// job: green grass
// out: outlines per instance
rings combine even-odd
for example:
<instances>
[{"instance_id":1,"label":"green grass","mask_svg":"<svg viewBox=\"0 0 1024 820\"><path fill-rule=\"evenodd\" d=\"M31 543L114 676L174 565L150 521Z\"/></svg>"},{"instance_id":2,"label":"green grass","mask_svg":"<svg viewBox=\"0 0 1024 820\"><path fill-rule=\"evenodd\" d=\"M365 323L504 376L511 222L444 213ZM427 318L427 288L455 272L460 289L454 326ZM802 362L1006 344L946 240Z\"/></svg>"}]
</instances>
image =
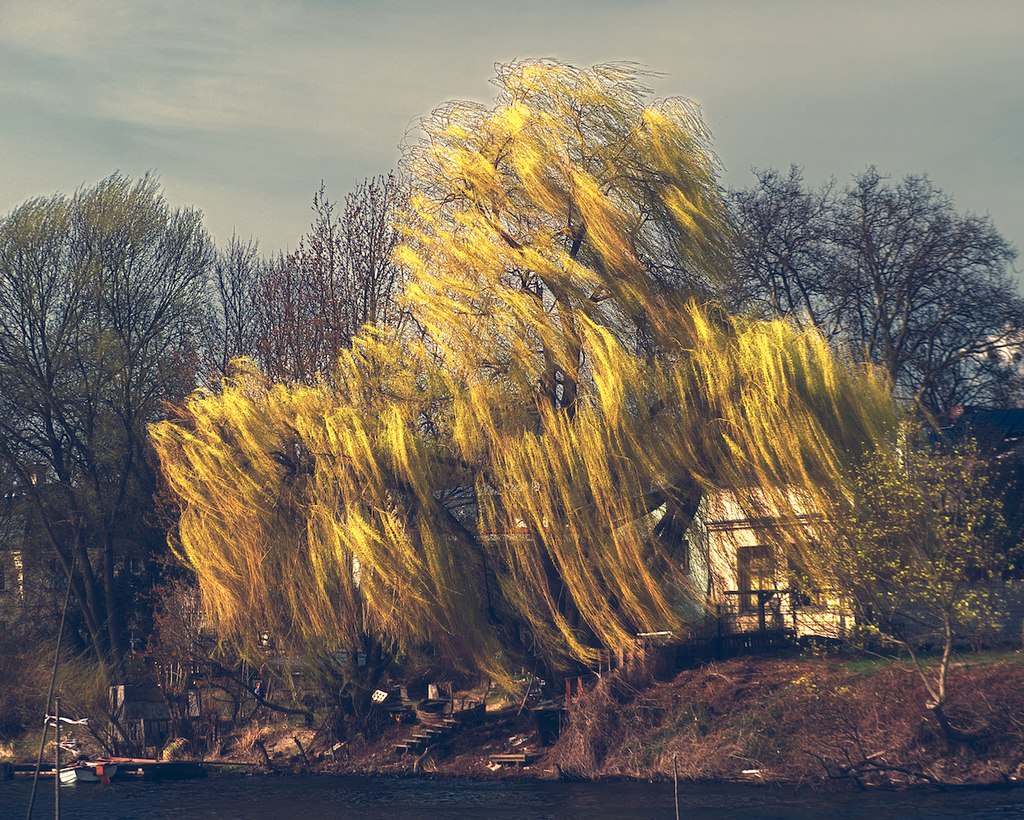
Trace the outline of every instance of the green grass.
<instances>
[{"instance_id":1,"label":"green grass","mask_svg":"<svg viewBox=\"0 0 1024 820\"><path fill-rule=\"evenodd\" d=\"M906 653L888 655L867 653L828 656L828 660L854 675L861 677L869 677L893 665L906 666L912 662ZM1002 663L1024 664L1024 652L1010 649L995 649L972 652L954 652L952 659L953 665L981 666ZM937 652L918 656L923 666L929 667L938 663L941 656ZM800 660L811 661L820 659L814 657L801 657Z\"/></svg>"}]
</instances>

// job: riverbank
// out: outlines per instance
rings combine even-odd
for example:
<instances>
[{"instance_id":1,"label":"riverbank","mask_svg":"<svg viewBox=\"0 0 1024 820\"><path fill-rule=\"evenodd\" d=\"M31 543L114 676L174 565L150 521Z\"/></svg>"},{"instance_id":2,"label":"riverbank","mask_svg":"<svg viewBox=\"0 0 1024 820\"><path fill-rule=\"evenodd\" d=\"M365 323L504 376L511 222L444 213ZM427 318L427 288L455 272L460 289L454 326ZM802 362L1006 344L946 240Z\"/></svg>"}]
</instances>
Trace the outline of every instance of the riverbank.
<instances>
[{"instance_id":1,"label":"riverbank","mask_svg":"<svg viewBox=\"0 0 1024 820\"><path fill-rule=\"evenodd\" d=\"M1024 657L1015 653L969 655L952 669L948 709L949 720L970 739L950 741L928 710L924 685L909 664L865 658L748 657L713 663L670 676L659 676L659 670L639 663L606 677L581 695L563 716L561 734L553 745L542 747L533 715L513 704L489 712L481 723L464 727L418 753L396 754L395 748L417 728L406 724L391 724L371 742L358 739L332 748L318 748L310 731L283 721L254 724L225 737L219 762L259 763L264 770L352 775L429 775L443 778L566 780L671 780L676 772L682 781L709 783L733 782L820 787L835 785L906 787L922 785L1012 785L1024 780ZM525 755L524 765L500 765L494 755Z\"/></svg>"},{"instance_id":2,"label":"riverbank","mask_svg":"<svg viewBox=\"0 0 1024 820\"><path fill-rule=\"evenodd\" d=\"M1007 784L1024 775L1024 663L1015 655L1001 658L982 656L957 666L950 679L949 721L975 739L970 742L950 742L926 706L928 698L920 677L908 664L867 660L791 659L737 659L681 673L665 683L645 679L602 682L576 711L549 757L564 772L579 776L670 778L675 767L683 778L696 781L748 780L754 782L818 785L843 782L864 786L911 786L921 784Z\"/></svg>"},{"instance_id":3,"label":"riverbank","mask_svg":"<svg viewBox=\"0 0 1024 820\"><path fill-rule=\"evenodd\" d=\"M481 779L668 780L674 776L690 782L741 782L822 787L831 784L897 787L924 785L1012 785L1024 779L1024 658L1016 654L972 656L952 670L948 708L949 720L972 740L949 741L927 708L927 694L918 675L905 663L867 659L790 658L744 658L714 663L658 681L657 670L635 667L605 678L569 707L557 743L541 747L532 716L513 707L490 715L482 725L468 727L419 754L396 755L393 748L411 733L408 726L392 726L372 742L353 742L335 751L334 759L310 760L313 769L339 774L420 774ZM284 769L309 768L287 736L271 746L272 764ZM501 766L491 759L500 754L526 754L526 766Z\"/></svg>"}]
</instances>

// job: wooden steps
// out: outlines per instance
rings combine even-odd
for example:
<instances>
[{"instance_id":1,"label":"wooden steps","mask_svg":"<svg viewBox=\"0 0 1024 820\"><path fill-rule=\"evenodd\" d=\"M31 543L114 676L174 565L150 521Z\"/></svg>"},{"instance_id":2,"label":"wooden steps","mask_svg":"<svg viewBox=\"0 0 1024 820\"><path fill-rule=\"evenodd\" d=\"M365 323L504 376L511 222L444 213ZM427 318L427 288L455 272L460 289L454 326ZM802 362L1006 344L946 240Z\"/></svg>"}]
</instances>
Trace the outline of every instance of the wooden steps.
<instances>
[{"instance_id":1,"label":"wooden steps","mask_svg":"<svg viewBox=\"0 0 1024 820\"><path fill-rule=\"evenodd\" d=\"M417 729L394 747L394 754L401 755L411 753L420 754L429 746L447 739L468 722L481 720L486 710L483 704L474 702L470 708L453 712L445 711L451 707L451 701L423 701L415 710L418 721Z\"/></svg>"},{"instance_id":2,"label":"wooden steps","mask_svg":"<svg viewBox=\"0 0 1024 820\"><path fill-rule=\"evenodd\" d=\"M420 727L400 743L395 745L395 754L421 753L427 746L445 739L452 732L452 728L432 725L425 725Z\"/></svg>"}]
</instances>

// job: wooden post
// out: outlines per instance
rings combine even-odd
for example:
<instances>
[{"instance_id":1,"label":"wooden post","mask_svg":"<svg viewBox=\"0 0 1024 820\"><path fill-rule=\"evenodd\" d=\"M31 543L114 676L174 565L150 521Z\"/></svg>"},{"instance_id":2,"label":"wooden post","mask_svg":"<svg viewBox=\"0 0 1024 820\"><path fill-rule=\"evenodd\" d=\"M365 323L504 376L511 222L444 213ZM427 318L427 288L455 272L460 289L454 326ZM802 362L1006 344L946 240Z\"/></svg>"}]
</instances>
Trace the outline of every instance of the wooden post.
<instances>
[{"instance_id":1,"label":"wooden post","mask_svg":"<svg viewBox=\"0 0 1024 820\"><path fill-rule=\"evenodd\" d=\"M675 816L676 820L680 820L679 792L678 787L678 775L677 756L673 754L673 770L674 790L675 812Z\"/></svg>"},{"instance_id":2,"label":"wooden post","mask_svg":"<svg viewBox=\"0 0 1024 820\"><path fill-rule=\"evenodd\" d=\"M531 674L531 675L527 689L516 716L521 715L526 706L527 702L532 691L535 678L535 673Z\"/></svg>"},{"instance_id":3,"label":"wooden post","mask_svg":"<svg viewBox=\"0 0 1024 820\"><path fill-rule=\"evenodd\" d=\"M60 770L61 766L60 753L60 696L55 697L55 804L55 820L59 820L60 816Z\"/></svg>"},{"instance_id":4,"label":"wooden post","mask_svg":"<svg viewBox=\"0 0 1024 820\"><path fill-rule=\"evenodd\" d=\"M261 738L256 738L253 742L254 746L259 750L268 769L272 769L273 765L270 757Z\"/></svg>"},{"instance_id":5,"label":"wooden post","mask_svg":"<svg viewBox=\"0 0 1024 820\"><path fill-rule=\"evenodd\" d=\"M293 735L293 739L306 765L309 766L310 762L308 757L298 737Z\"/></svg>"}]
</instances>

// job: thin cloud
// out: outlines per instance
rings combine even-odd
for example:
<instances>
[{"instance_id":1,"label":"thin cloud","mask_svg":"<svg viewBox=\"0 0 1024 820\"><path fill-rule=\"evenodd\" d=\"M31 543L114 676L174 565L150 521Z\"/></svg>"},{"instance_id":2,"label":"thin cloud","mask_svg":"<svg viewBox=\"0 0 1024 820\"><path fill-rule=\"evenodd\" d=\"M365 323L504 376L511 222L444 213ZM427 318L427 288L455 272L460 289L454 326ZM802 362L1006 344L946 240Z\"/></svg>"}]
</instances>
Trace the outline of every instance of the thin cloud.
<instances>
[{"instance_id":1,"label":"thin cloud","mask_svg":"<svg viewBox=\"0 0 1024 820\"><path fill-rule=\"evenodd\" d=\"M1024 170L1016 135L1024 131L1024 59L1016 37L1024 22L1024 5L1016 2L943 3L677 2L650 0L634 3L522 0L514 6L441 0L430 2L263 2L183 0L175 4L110 0L66 4L50 0L5 0L0 36L0 102L6 121L0 147L19 162L0 163L0 213L33 194L74 187L114 171L158 168L169 191L205 209L211 229L222 240L234 227L262 238L265 248L292 245L308 223L308 198L323 177L338 196L358 180L392 167L407 128L447 98L490 99L493 62L545 55L582 64L630 59L664 73L652 83L657 94L691 96L703 105L731 185L749 184L749 168L803 163L810 178L845 177L872 162L895 175L926 170L964 208L991 212L999 228L1019 245L1024 239Z\"/></svg>"}]
</instances>

